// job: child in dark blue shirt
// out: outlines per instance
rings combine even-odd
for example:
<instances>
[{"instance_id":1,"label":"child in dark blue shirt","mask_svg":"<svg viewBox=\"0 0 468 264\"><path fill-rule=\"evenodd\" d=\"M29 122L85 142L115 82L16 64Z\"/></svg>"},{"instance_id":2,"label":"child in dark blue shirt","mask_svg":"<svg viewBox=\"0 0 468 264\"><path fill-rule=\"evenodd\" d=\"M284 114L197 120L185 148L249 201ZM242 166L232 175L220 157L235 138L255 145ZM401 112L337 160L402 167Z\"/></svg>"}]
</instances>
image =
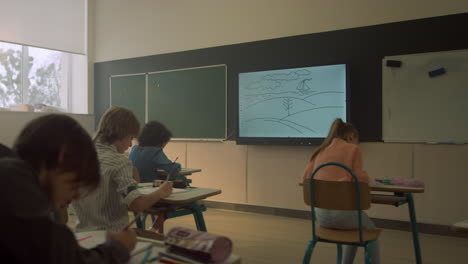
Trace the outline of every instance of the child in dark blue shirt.
<instances>
[{"instance_id":1,"label":"child in dark blue shirt","mask_svg":"<svg viewBox=\"0 0 468 264\"><path fill-rule=\"evenodd\" d=\"M172 137L172 133L161 123L157 121L151 121L146 124L138 138L139 145L133 147L130 153L129 158L138 170L140 177L142 183L152 182L154 180L165 180L165 176L157 176L156 170L160 169L166 171L167 173L174 174L178 173L181 169L180 163L173 162L164 154L163 149Z\"/></svg>"}]
</instances>

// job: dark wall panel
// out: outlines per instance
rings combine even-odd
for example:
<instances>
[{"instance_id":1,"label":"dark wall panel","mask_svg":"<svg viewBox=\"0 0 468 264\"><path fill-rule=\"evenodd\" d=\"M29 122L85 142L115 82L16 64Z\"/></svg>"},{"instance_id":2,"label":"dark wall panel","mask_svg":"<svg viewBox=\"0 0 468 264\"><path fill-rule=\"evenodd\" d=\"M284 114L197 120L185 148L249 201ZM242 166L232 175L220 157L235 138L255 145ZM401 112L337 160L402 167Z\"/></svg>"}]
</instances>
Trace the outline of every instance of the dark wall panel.
<instances>
[{"instance_id":1,"label":"dark wall panel","mask_svg":"<svg viewBox=\"0 0 468 264\"><path fill-rule=\"evenodd\" d=\"M275 39L166 54L97 63L95 65L95 113L97 122L102 114L109 106L109 75L149 72L221 64L227 64L228 76L228 114L227 118L229 139L234 139L237 132L237 111L238 73L243 72L344 63L350 65L351 105L351 120L357 127L361 134L361 141L381 141L382 136L381 103L381 91L382 75L381 62L384 56L462 49L468 49L468 13L378 25Z\"/></svg>"}]
</instances>

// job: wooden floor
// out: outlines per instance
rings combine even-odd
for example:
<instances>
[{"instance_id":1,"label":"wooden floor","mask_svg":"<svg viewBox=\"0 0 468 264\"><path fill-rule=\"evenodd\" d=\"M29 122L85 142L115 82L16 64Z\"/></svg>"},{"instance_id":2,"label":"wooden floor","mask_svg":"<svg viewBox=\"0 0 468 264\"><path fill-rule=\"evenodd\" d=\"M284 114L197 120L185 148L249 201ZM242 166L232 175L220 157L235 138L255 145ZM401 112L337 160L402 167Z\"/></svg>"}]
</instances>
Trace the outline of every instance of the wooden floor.
<instances>
[{"instance_id":1,"label":"wooden floor","mask_svg":"<svg viewBox=\"0 0 468 264\"><path fill-rule=\"evenodd\" d=\"M301 263L305 247L310 239L311 229L310 221L301 219L216 209L209 208L204 214L207 227L209 232L230 237L233 241L235 254L240 255L244 264ZM466 263L468 258L468 239L424 234L420 234L420 239L423 263L429 264L450 263ZM390 230L383 230L380 240L382 264L400 264L415 263L411 234L410 232ZM318 263L322 264L335 263L335 245L319 243L314 250L311 263ZM167 232L173 226L182 226L196 229L192 215L168 220L165 227ZM360 249L354 263L364 263L362 249Z\"/></svg>"}]
</instances>

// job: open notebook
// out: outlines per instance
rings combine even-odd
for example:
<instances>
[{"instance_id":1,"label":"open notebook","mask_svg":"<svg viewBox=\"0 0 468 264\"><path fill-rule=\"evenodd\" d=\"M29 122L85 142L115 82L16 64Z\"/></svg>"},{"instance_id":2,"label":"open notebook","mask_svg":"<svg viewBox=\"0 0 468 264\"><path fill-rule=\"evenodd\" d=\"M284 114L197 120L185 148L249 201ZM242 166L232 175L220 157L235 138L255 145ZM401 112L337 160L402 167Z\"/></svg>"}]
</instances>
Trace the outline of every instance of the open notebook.
<instances>
[{"instance_id":1,"label":"open notebook","mask_svg":"<svg viewBox=\"0 0 468 264\"><path fill-rule=\"evenodd\" d=\"M137 189L143 194L148 194L153 192L160 188L158 187L145 187ZM173 189L173 193L170 195L173 195L179 193L187 192L191 189L174 188Z\"/></svg>"},{"instance_id":2,"label":"open notebook","mask_svg":"<svg viewBox=\"0 0 468 264\"><path fill-rule=\"evenodd\" d=\"M105 242L106 240L106 231L91 231L89 232L83 232L75 233L75 236L78 242L81 247L89 249L94 247ZM152 246L153 244L149 242L141 241L137 241L137 243L134 250L129 254L132 256L138 254Z\"/></svg>"}]
</instances>

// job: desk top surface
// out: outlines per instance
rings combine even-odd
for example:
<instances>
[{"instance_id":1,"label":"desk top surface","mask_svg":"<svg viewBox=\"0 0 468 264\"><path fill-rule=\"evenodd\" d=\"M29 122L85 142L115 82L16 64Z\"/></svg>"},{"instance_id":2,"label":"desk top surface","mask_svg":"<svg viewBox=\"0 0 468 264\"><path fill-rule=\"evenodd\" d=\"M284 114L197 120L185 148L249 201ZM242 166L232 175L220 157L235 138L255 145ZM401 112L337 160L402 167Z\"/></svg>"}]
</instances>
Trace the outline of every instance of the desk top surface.
<instances>
[{"instance_id":1,"label":"desk top surface","mask_svg":"<svg viewBox=\"0 0 468 264\"><path fill-rule=\"evenodd\" d=\"M425 189L424 187L405 187L394 185L388 185L373 181L369 184L371 191L390 192L412 193L424 193ZM298 184L303 187L303 185L302 181Z\"/></svg>"},{"instance_id":2,"label":"desk top surface","mask_svg":"<svg viewBox=\"0 0 468 264\"><path fill-rule=\"evenodd\" d=\"M405 187L394 185L388 185L377 182L371 182L370 185L371 191L391 192L411 193L424 193L425 189L424 187Z\"/></svg>"},{"instance_id":3,"label":"desk top surface","mask_svg":"<svg viewBox=\"0 0 468 264\"><path fill-rule=\"evenodd\" d=\"M452 230L458 233L467 234L468 234L468 220L463 220L465 221L458 222L452 225Z\"/></svg>"},{"instance_id":4,"label":"desk top surface","mask_svg":"<svg viewBox=\"0 0 468 264\"><path fill-rule=\"evenodd\" d=\"M191 168L183 168L179 171L178 175L189 175L193 173L199 172L203 171L201 169Z\"/></svg>"},{"instance_id":5,"label":"desk top surface","mask_svg":"<svg viewBox=\"0 0 468 264\"><path fill-rule=\"evenodd\" d=\"M460 228L468 230L468 220L463 220L465 221L458 222L454 224L453 223L453 227Z\"/></svg>"},{"instance_id":6,"label":"desk top surface","mask_svg":"<svg viewBox=\"0 0 468 264\"><path fill-rule=\"evenodd\" d=\"M201 188L195 187L190 187L192 188L187 188L188 191L184 192L174 193L168 197L161 199L161 202L163 202L171 204L184 204L200 200L212 196L219 194L223 191L219 189Z\"/></svg>"}]
</instances>

